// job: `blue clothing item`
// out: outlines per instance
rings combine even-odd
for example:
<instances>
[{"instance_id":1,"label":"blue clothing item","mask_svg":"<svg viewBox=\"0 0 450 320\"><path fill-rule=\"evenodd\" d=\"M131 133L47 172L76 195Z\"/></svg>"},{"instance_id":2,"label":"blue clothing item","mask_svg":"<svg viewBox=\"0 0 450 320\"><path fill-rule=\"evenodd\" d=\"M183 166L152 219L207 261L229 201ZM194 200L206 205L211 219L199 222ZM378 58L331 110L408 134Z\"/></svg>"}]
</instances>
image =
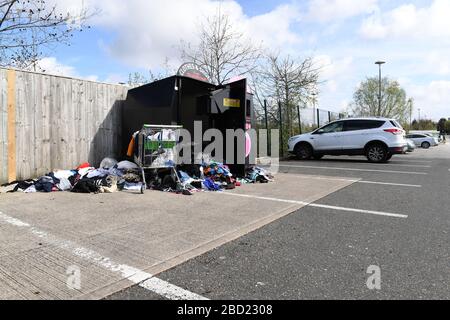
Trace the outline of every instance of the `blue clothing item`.
<instances>
[{"instance_id":1,"label":"blue clothing item","mask_svg":"<svg viewBox=\"0 0 450 320\"><path fill-rule=\"evenodd\" d=\"M183 183L191 179L191 178L187 173L183 171L179 171L178 173L181 181Z\"/></svg>"},{"instance_id":2,"label":"blue clothing item","mask_svg":"<svg viewBox=\"0 0 450 320\"><path fill-rule=\"evenodd\" d=\"M216 184L212 179L208 178L203 181L203 184L207 190L212 191L220 191L221 189L220 185Z\"/></svg>"},{"instance_id":3,"label":"blue clothing item","mask_svg":"<svg viewBox=\"0 0 450 320\"><path fill-rule=\"evenodd\" d=\"M175 167L176 165L174 161L170 160L165 163L166 167Z\"/></svg>"}]
</instances>

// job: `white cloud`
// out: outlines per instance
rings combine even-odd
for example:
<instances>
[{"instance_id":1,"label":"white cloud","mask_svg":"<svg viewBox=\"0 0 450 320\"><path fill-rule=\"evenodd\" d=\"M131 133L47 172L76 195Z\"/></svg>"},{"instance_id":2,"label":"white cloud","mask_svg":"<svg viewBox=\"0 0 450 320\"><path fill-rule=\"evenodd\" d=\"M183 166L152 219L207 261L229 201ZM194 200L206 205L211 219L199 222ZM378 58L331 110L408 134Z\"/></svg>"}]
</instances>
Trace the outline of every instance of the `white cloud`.
<instances>
[{"instance_id":1,"label":"white cloud","mask_svg":"<svg viewBox=\"0 0 450 320\"><path fill-rule=\"evenodd\" d=\"M47 57L38 61L37 65L38 65L42 72L53 75L68 77L77 78L92 81L98 81L98 76L94 75L82 76L76 71L75 67L62 63L54 57Z\"/></svg>"},{"instance_id":2,"label":"white cloud","mask_svg":"<svg viewBox=\"0 0 450 320\"><path fill-rule=\"evenodd\" d=\"M434 73L438 75L450 75L450 53L448 49L444 51L432 51L426 55L423 66L422 71L424 73Z\"/></svg>"},{"instance_id":3,"label":"white cloud","mask_svg":"<svg viewBox=\"0 0 450 320\"><path fill-rule=\"evenodd\" d=\"M320 80L325 82L322 86L322 91L326 91L328 93L336 93L339 89L339 87L345 84L354 71L353 68L353 58L352 56L336 59L335 59L328 55L319 55L314 57L314 61L317 66L321 68L321 75Z\"/></svg>"},{"instance_id":4,"label":"white cloud","mask_svg":"<svg viewBox=\"0 0 450 320\"><path fill-rule=\"evenodd\" d=\"M130 0L126 1L120 0L85 0L86 5L101 8L101 13L92 20L93 25L114 32L113 40L107 43L103 42L102 46L111 56L133 67L150 69L157 68L168 58L172 65L179 64L179 47L182 40L195 45L197 41L197 31L202 21L207 17L215 14L220 5L222 12L229 15L234 27L255 42L274 48L291 46L300 43L300 37L290 29L300 15L299 10L295 4L284 4L267 13L252 17L247 16L237 1L233 0L218 1L212 0L168 0L162 1ZM74 1L62 0L59 4L67 7L76 8Z\"/></svg>"},{"instance_id":5,"label":"white cloud","mask_svg":"<svg viewBox=\"0 0 450 320\"><path fill-rule=\"evenodd\" d=\"M415 108L421 108L422 115L434 120L438 120L443 117L450 118L450 81L432 81L428 84L424 85L413 85L410 80L405 80L405 83L400 82L405 88L408 94L414 98L415 102Z\"/></svg>"},{"instance_id":6,"label":"white cloud","mask_svg":"<svg viewBox=\"0 0 450 320\"><path fill-rule=\"evenodd\" d=\"M317 21L323 23L339 20L344 20L352 17L372 13L379 7L377 6L378 0L311 0L309 6L308 20Z\"/></svg>"},{"instance_id":7,"label":"white cloud","mask_svg":"<svg viewBox=\"0 0 450 320\"><path fill-rule=\"evenodd\" d=\"M445 37L450 36L450 0L434 0L429 7L419 8L412 4L402 5L392 10L385 13L376 13L363 21L360 29L360 33L363 37L371 39L381 39L391 37L399 38L400 37L414 38Z\"/></svg>"},{"instance_id":8,"label":"white cloud","mask_svg":"<svg viewBox=\"0 0 450 320\"><path fill-rule=\"evenodd\" d=\"M129 80L126 77L120 74L115 74L109 74L104 81L104 82L108 83L117 84L121 83L125 83Z\"/></svg>"},{"instance_id":9,"label":"white cloud","mask_svg":"<svg viewBox=\"0 0 450 320\"><path fill-rule=\"evenodd\" d=\"M40 68L43 72L55 75L62 76L71 77L75 77L76 73L75 68L71 66L67 65L64 64L60 62L54 57L47 57L42 59L37 63Z\"/></svg>"},{"instance_id":10,"label":"white cloud","mask_svg":"<svg viewBox=\"0 0 450 320\"><path fill-rule=\"evenodd\" d=\"M300 12L298 8L292 5L282 5L270 12L244 20L243 26L254 41L258 42L262 41L264 46L272 47L279 47L283 45L292 45L299 44L301 41L300 37L290 29L292 24L299 20Z\"/></svg>"}]
</instances>

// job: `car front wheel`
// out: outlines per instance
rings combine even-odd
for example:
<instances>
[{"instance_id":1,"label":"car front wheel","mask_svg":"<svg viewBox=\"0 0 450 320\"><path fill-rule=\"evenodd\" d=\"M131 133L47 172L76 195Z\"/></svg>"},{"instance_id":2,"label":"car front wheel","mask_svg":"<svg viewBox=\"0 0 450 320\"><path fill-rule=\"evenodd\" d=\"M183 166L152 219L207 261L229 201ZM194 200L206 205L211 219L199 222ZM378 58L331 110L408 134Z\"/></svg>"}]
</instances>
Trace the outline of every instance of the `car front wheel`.
<instances>
[{"instance_id":1,"label":"car front wheel","mask_svg":"<svg viewBox=\"0 0 450 320\"><path fill-rule=\"evenodd\" d=\"M386 147L380 144L372 144L367 148L366 155L369 162L378 163L382 163L387 161L389 156L388 151Z\"/></svg>"},{"instance_id":2,"label":"car front wheel","mask_svg":"<svg viewBox=\"0 0 450 320\"><path fill-rule=\"evenodd\" d=\"M313 152L312 147L307 144L300 144L295 147L295 153L298 160L309 160L313 156Z\"/></svg>"}]
</instances>

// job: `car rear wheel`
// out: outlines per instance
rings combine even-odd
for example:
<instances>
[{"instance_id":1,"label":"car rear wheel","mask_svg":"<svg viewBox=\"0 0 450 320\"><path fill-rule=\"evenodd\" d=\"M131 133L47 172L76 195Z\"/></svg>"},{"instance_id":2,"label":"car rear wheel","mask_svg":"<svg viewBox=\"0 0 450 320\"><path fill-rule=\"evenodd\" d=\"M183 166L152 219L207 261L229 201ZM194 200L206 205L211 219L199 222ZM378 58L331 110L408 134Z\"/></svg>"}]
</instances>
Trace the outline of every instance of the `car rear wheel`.
<instances>
[{"instance_id":1,"label":"car rear wheel","mask_svg":"<svg viewBox=\"0 0 450 320\"><path fill-rule=\"evenodd\" d=\"M300 144L295 147L295 153L298 160L310 160L313 155L313 151L311 146L305 143L301 144Z\"/></svg>"},{"instance_id":2,"label":"car rear wheel","mask_svg":"<svg viewBox=\"0 0 450 320\"><path fill-rule=\"evenodd\" d=\"M421 146L421 147L425 149L429 149L431 146L432 145L428 142L423 142Z\"/></svg>"},{"instance_id":3,"label":"car rear wheel","mask_svg":"<svg viewBox=\"0 0 450 320\"><path fill-rule=\"evenodd\" d=\"M366 155L369 162L378 163L382 163L387 161L389 156L388 150L387 149L384 145L377 143L376 143L369 146L366 151Z\"/></svg>"}]
</instances>

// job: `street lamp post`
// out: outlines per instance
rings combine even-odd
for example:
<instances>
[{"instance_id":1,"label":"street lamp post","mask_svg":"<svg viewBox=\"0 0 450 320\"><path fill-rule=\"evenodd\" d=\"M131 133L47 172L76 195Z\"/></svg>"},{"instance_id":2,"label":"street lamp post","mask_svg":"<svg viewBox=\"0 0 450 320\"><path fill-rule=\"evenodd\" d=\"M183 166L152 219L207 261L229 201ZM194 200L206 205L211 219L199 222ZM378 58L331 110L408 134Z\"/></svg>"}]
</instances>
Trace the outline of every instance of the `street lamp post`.
<instances>
[{"instance_id":1,"label":"street lamp post","mask_svg":"<svg viewBox=\"0 0 450 320\"><path fill-rule=\"evenodd\" d=\"M421 128L421 110L422 109L418 108L419 117L418 126L419 132Z\"/></svg>"},{"instance_id":2,"label":"street lamp post","mask_svg":"<svg viewBox=\"0 0 450 320\"><path fill-rule=\"evenodd\" d=\"M316 101L318 94L317 92L313 92L312 94L313 100L313 121L315 126L317 123L318 128L320 127L319 118L317 115L318 114L316 110ZM317 120L316 122L316 118L317 116Z\"/></svg>"},{"instance_id":3,"label":"street lamp post","mask_svg":"<svg viewBox=\"0 0 450 320\"><path fill-rule=\"evenodd\" d=\"M412 124L413 108L413 100L411 99L408 100L409 106L410 118L409 127L408 134L412 129Z\"/></svg>"},{"instance_id":4,"label":"street lamp post","mask_svg":"<svg viewBox=\"0 0 450 320\"><path fill-rule=\"evenodd\" d=\"M387 62L382 61L378 61L374 63L379 66L379 87L378 104L378 112L377 116L381 116L381 109L382 91L382 75L381 66Z\"/></svg>"}]
</instances>

